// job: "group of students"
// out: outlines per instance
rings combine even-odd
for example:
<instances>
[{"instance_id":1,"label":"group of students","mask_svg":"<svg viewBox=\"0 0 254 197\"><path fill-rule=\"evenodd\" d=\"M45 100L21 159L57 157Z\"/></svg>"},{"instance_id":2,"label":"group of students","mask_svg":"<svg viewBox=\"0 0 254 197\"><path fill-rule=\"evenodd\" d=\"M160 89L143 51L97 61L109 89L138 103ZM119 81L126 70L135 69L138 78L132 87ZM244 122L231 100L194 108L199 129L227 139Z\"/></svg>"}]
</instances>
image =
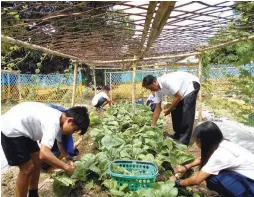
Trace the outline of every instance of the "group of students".
<instances>
[{"instance_id":1,"label":"group of students","mask_svg":"<svg viewBox=\"0 0 254 197\"><path fill-rule=\"evenodd\" d=\"M28 192L30 197L38 197L38 184L40 172L40 167L46 169L50 166L54 166L65 171L69 176L76 170L73 161L73 156L77 155L78 151L72 137L73 133L78 131L81 137L87 130L90 122L87 108L78 106L66 109L59 106L51 105L35 102L23 102L13 107L1 117L1 142L7 161L10 166L18 166L20 170L16 183L16 197L26 197ZM193 133L197 144L201 150L201 156L196 159L192 162L183 166L178 166L175 172L183 174L191 168L195 166L199 166L199 171L187 179L175 179L175 183L177 187L182 187L194 185L198 185L205 180L208 188L226 196L245 197L254 196L254 155L247 150L235 144L224 138L221 131L215 123L208 121L196 127ZM157 78L155 76L149 75L144 78L142 85L153 92L147 104L151 106L153 113L151 126L154 127L162 110L162 101L163 95L175 96L170 107L164 110L164 116L171 114L173 125L174 135L169 136L181 143L188 145L191 137L195 115L196 98L200 88L198 77L185 72L173 72ZM113 103L109 96L110 87L106 86L92 99L92 104L97 110L102 111L104 106ZM61 158L65 158L66 162L62 162ZM82 136L78 141L82 141Z\"/></svg>"}]
</instances>

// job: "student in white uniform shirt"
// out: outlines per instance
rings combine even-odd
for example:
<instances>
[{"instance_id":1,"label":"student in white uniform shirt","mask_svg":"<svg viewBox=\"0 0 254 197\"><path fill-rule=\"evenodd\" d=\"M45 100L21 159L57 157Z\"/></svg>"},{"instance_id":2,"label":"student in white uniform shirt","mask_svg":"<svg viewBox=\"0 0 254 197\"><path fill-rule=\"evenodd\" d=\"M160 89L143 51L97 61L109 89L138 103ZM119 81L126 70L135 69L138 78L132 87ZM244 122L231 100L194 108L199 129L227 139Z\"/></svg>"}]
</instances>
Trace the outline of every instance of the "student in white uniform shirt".
<instances>
[{"instance_id":1,"label":"student in white uniform shirt","mask_svg":"<svg viewBox=\"0 0 254 197\"><path fill-rule=\"evenodd\" d=\"M186 72L171 72L173 73L166 74L158 78L151 75L144 77L142 85L145 88L155 92L155 99L154 103L156 104L152 119L152 128L156 125L157 121L162 110L161 103L162 103L163 95L174 96L173 102L169 108L164 110L165 117L171 113L172 118L173 128L175 132L174 136L171 137L186 145L189 144L193 128L195 116L196 99L200 88L199 79L195 76Z\"/></svg>"},{"instance_id":2,"label":"student in white uniform shirt","mask_svg":"<svg viewBox=\"0 0 254 197\"><path fill-rule=\"evenodd\" d=\"M155 102L154 104L155 98L155 92L151 91L153 92L148 96L146 103L147 106L150 106L152 112L154 112L155 106Z\"/></svg>"},{"instance_id":3,"label":"student in white uniform shirt","mask_svg":"<svg viewBox=\"0 0 254 197\"><path fill-rule=\"evenodd\" d=\"M110 87L111 86L108 85L104 86L102 90L97 94L93 97L92 101L92 105L98 109L99 110L103 109L104 106L108 104L111 105L112 103L111 99L109 97Z\"/></svg>"},{"instance_id":4,"label":"student in white uniform shirt","mask_svg":"<svg viewBox=\"0 0 254 197\"><path fill-rule=\"evenodd\" d=\"M224 196L243 197L249 197L254 196L254 155L246 149L235 144L223 138L223 135L218 126L212 122L208 121L203 123L196 128L194 132L194 137L195 135L197 145L201 148L201 157L197 158L192 162L184 166L180 166L176 168L176 173L180 173L184 174L187 170L195 166L199 166L200 171L199 171L189 178L183 180L179 179L176 180L176 186L185 186L198 185L202 182L206 180L208 188L215 191L220 194Z\"/></svg>"},{"instance_id":5,"label":"student in white uniform shirt","mask_svg":"<svg viewBox=\"0 0 254 197\"><path fill-rule=\"evenodd\" d=\"M63 112L61 112L48 106L43 103L33 102L23 102L13 107L1 117L1 142L7 161L10 166L18 166L20 170L16 183L16 197L26 197L29 189L29 197L38 197L38 185L40 173L40 166L41 160L51 165L64 170L68 175L72 175L75 169L72 161L65 158L68 162L66 164L53 155L51 150L56 138L59 143L61 143L62 135L72 134L76 131L81 130L81 134L85 133L89 125L89 117L87 108L83 107L73 107ZM41 141L41 146L40 149L36 141ZM65 157L69 156L66 152Z\"/></svg>"}]
</instances>

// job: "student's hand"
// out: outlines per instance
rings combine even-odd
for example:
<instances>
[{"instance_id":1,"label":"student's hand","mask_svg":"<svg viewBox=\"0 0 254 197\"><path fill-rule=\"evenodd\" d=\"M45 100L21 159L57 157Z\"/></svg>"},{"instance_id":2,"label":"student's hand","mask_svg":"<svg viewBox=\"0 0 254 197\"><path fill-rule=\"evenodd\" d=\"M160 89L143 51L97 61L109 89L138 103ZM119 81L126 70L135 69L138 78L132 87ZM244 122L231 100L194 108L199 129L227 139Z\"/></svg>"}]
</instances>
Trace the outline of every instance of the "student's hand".
<instances>
[{"instance_id":1,"label":"student's hand","mask_svg":"<svg viewBox=\"0 0 254 197\"><path fill-rule=\"evenodd\" d=\"M74 173L75 169L75 166L73 166L66 164L68 165L65 170L65 173L69 176L70 176Z\"/></svg>"},{"instance_id":2,"label":"student's hand","mask_svg":"<svg viewBox=\"0 0 254 197\"><path fill-rule=\"evenodd\" d=\"M179 167L178 165L175 171L177 173L185 174L184 173L186 172L186 168L185 167L180 165Z\"/></svg>"},{"instance_id":3,"label":"student's hand","mask_svg":"<svg viewBox=\"0 0 254 197\"><path fill-rule=\"evenodd\" d=\"M171 113L170 109L165 109L164 112L164 116L166 116L170 114Z\"/></svg>"},{"instance_id":4,"label":"student's hand","mask_svg":"<svg viewBox=\"0 0 254 197\"><path fill-rule=\"evenodd\" d=\"M201 156L197 158L196 158L193 163L195 164L193 165L199 165L201 162Z\"/></svg>"},{"instance_id":5,"label":"student's hand","mask_svg":"<svg viewBox=\"0 0 254 197\"><path fill-rule=\"evenodd\" d=\"M175 176L171 176L170 179L172 182L175 182L177 178Z\"/></svg>"},{"instance_id":6,"label":"student's hand","mask_svg":"<svg viewBox=\"0 0 254 197\"><path fill-rule=\"evenodd\" d=\"M67 160L67 164L72 166L75 167L75 165L73 161L69 160L68 162Z\"/></svg>"}]
</instances>

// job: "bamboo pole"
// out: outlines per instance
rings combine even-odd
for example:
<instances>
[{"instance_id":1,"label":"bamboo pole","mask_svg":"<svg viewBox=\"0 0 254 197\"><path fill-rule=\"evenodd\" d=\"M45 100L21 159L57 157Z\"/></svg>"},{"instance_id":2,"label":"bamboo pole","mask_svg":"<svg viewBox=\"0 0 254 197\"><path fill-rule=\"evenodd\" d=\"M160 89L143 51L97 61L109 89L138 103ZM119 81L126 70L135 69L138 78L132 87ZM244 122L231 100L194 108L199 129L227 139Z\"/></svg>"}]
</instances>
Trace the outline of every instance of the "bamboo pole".
<instances>
[{"instance_id":1,"label":"bamboo pole","mask_svg":"<svg viewBox=\"0 0 254 197\"><path fill-rule=\"evenodd\" d=\"M149 4L147 12L147 14L145 22L144 29L142 35L140 46L140 52L141 52L144 46L145 40L147 36L148 32L153 16L155 9L157 5L157 1L150 1Z\"/></svg>"},{"instance_id":2,"label":"bamboo pole","mask_svg":"<svg viewBox=\"0 0 254 197\"><path fill-rule=\"evenodd\" d=\"M174 1L164 1L160 2L160 5L158 9L151 28L147 43L145 50L141 51L139 58L142 58L152 45L155 40L159 35L163 28L166 23L167 20L175 3Z\"/></svg>"},{"instance_id":3,"label":"bamboo pole","mask_svg":"<svg viewBox=\"0 0 254 197\"><path fill-rule=\"evenodd\" d=\"M170 67L172 66L168 63L163 63L165 64L149 64L141 66L137 66L137 68L142 68L153 67L157 66L155 67ZM180 67L183 66L190 66L188 67L194 66L198 66L198 63L175 63L173 64Z\"/></svg>"},{"instance_id":4,"label":"bamboo pole","mask_svg":"<svg viewBox=\"0 0 254 197\"><path fill-rule=\"evenodd\" d=\"M112 96L113 92L112 85L112 74L110 72L109 82L110 80L109 84L110 82L110 89L111 91L110 92L110 97L112 102Z\"/></svg>"},{"instance_id":5,"label":"bamboo pole","mask_svg":"<svg viewBox=\"0 0 254 197\"><path fill-rule=\"evenodd\" d=\"M171 12L173 9L175 5L176 1L169 1L167 7L167 9L161 21L159 28L158 27L157 32L154 39L157 39L163 29L163 28L166 24L168 19L169 19Z\"/></svg>"},{"instance_id":6,"label":"bamboo pole","mask_svg":"<svg viewBox=\"0 0 254 197\"><path fill-rule=\"evenodd\" d=\"M1 73L4 74L8 73L12 74L16 74L20 73L20 70L15 70L17 71L11 70L1 70Z\"/></svg>"},{"instance_id":7,"label":"bamboo pole","mask_svg":"<svg viewBox=\"0 0 254 197\"><path fill-rule=\"evenodd\" d=\"M124 68L120 67L94 67L95 70L121 70Z\"/></svg>"},{"instance_id":8,"label":"bamboo pole","mask_svg":"<svg viewBox=\"0 0 254 197\"><path fill-rule=\"evenodd\" d=\"M248 40L252 40L254 39L254 35L252 35L252 36L235 39L224 43L219 44L209 47L208 47L201 49L197 49L197 51L204 52L209 50L213 50L214 49L223 47L229 45L240 42Z\"/></svg>"},{"instance_id":9,"label":"bamboo pole","mask_svg":"<svg viewBox=\"0 0 254 197\"><path fill-rule=\"evenodd\" d=\"M93 73L93 77L94 87L94 92L95 90L94 94L96 95L97 91L96 84L96 80L95 69L92 69Z\"/></svg>"},{"instance_id":10,"label":"bamboo pole","mask_svg":"<svg viewBox=\"0 0 254 197\"><path fill-rule=\"evenodd\" d=\"M74 64L74 76L73 85L72 98L71 107L73 107L75 103L76 91L77 77L78 64L79 63L75 61Z\"/></svg>"},{"instance_id":11,"label":"bamboo pole","mask_svg":"<svg viewBox=\"0 0 254 197\"><path fill-rule=\"evenodd\" d=\"M198 120L201 121L202 121L202 91L201 87L202 81L202 55L199 55L199 72L198 72L200 84L199 97L199 106L198 113L199 111L198 116Z\"/></svg>"},{"instance_id":12,"label":"bamboo pole","mask_svg":"<svg viewBox=\"0 0 254 197\"><path fill-rule=\"evenodd\" d=\"M133 114L137 113L136 112L136 101L135 103L136 95L136 70L137 62L134 62L133 65L133 83L132 98L132 102Z\"/></svg>"},{"instance_id":13,"label":"bamboo pole","mask_svg":"<svg viewBox=\"0 0 254 197\"><path fill-rule=\"evenodd\" d=\"M140 61L145 61L156 60L167 59L184 57L200 55L202 53L200 52L193 52L191 53L187 53L172 55L162 56L152 57L148 57L140 59ZM138 60L139 59L131 59L117 60L101 61L93 61L94 64L106 64L119 63L123 63L134 62Z\"/></svg>"},{"instance_id":14,"label":"bamboo pole","mask_svg":"<svg viewBox=\"0 0 254 197\"><path fill-rule=\"evenodd\" d=\"M51 50L47 48L43 47L33 44L28 43L20 40L17 40L7 36L1 35L1 37L2 41L13 44L19 45L24 47L27 48L40 51L53 55L58 56L65 58L77 60L80 58L73 56L69 55L56 51Z\"/></svg>"}]
</instances>

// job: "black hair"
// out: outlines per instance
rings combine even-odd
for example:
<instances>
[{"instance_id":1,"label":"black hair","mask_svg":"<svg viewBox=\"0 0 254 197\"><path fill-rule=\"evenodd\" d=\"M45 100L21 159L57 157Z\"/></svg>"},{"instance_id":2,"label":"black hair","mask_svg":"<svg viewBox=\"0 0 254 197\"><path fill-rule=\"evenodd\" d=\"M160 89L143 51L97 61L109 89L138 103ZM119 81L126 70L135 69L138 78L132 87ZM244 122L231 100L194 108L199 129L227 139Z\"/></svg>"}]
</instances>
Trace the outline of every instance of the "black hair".
<instances>
[{"instance_id":1,"label":"black hair","mask_svg":"<svg viewBox=\"0 0 254 197\"><path fill-rule=\"evenodd\" d=\"M201 160L200 169L205 165L213 153L218 147L221 142L224 138L222 133L218 126L213 122L209 121L207 121L197 126L194 132L194 136L200 141L201 145Z\"/></svg>"},{"instance_id":2,"label":"black hair","mask_svg":"<svg viewBox=\"0 0 254 197\"><path fill-rule=\"evenodd\" d=\"M156 80L158 79L154 76L152 75L148 75L143 78L142 86L144 87L150 85Z\"/></svg>"},{"instance_id":3,"label":"black hair","mask_svg":"<svg viewBox=\"0 0 254 197\"><path fill-rule=\"evenodd\" d=\"M110 91L111 87L110 89L110 85L105 85L102 90Z\"/></svg>"},{"instance_id":4,"label":"black hair","mask_svg":"<svg viewBox=\"0 0 254 197\"><path fill-rule=\"evenodd\" d=\"M82 106L76 106L71 108L70 108L67 110L65 112L66 117L72 117L74 120L74 124L79 127L79 128L81 131L81 135L85 134L89 126L90 122L88 111L88 109L86 107Z\"/></svg>"}]
</instances>

